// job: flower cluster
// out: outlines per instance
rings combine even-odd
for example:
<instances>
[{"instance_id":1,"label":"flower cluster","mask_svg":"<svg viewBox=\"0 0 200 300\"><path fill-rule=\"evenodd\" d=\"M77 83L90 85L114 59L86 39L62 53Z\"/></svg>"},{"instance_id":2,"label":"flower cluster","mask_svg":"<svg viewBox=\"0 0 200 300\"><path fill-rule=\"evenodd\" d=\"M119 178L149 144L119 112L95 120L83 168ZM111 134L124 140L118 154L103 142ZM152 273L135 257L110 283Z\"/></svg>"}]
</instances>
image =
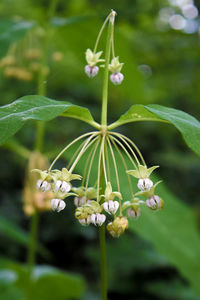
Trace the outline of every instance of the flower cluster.
<instances>
[{"instance_id":1,"label":"flower cluster","mask_svg":"<svg viewBox=\"0 0 200 300\"><path fill-rule=\"evenodd\" d=\"M87 49L86 52L86 58L87 64L85 67L85 73L90 77L94 77L98 74L99 70L98 63L104 63L105 59L100 58L104 52L102 51L97 52L97 49L100 38L103 31L107 22L110 20L113 20L110 22L112 27L114 23L115 14L117 14L113 11L111 11L111 13L107 19L105 21L101 29L97 38L95 46L93 52L91 49ZM123 68L123 63L119 63L119 57L115 57L114 44L114 30L113 28L111 37L112 43L111 45L112 49L112 59L109 65L109 71L111 72L110 79L113 84L117 85L121 84L124 78L124 76L121 72L122 66ZM101 64L100 67L105 68L104 64Z\"/></svg>"},{"instance_id":2,"label":"flower cluster","mask_svg":"<svg viewBox=\"0 0 200 300\"><path fill-rule=\"evenodd\" d=\"M50 171L46 170L43 171L38 169L34 169L31 171L37 172L40 174L40 178L37 182L36 185L37 189L43 192L47 192L51 189L56 197L51 200L51 206L53 210L59 212L64 209L66 205L64 201L62 200L69 196L76 195L75 193L71 192L72 186L70 182L75 179L81 180L81 176L77 174L73 174L69 172L66 168L64 168L60 171L61 170L54 170Z\"/></svg>"},{"instance_id":3,"label":"flower cluster","mask_svg":"<svg viewBox=\"0 0 200 300\"><path fill-rule=\"evenodd\" d=\"M119 237L128 227L128 218L133 218L137 219L141 214L141 204L152 210L158 210L162 209L164 202L159 196L155 194L155 189L159 182L154 184L150 178L151 173L159 166L148 168L147 167L137 147L137 152L134 151L130 140L126 137L120 134L112 132L99 132L88 133L89 136L82 143L79 151L75 154L76 158L72 161L70 169L64 168L61 170L51 170L51 166L48 170L43 171L38 169L32 170L40 174L40 179L36 182L37 189L43 192L48 192L51 190L55 196L51 201L52 210L59 212L66 207L65 199L73 195L75 210L75 217L81 225L86 226L92 224L96 226L102 226L108 220L107 228L108 232L114 237ZM81 175L71 173L85 152L87 155L87 161L84 168L87 174L85 179ZM121 176L127 176L130 184L130 200L125 199L120 191L120 182ZM97 176L95 185L91 187L88 186L91 175L91 169L97 165ZM125 166L124 173L119 175L117 166L119 163L116 156L117 152ZM128 171L124 157L124 153L136 169ZM137 178L137 186L138 190L133 194L131 179L133 177ZM106 186L104 192L100 186L100 174L102 171ZM76 187L72 185L72 180L82 180L80 187ZM117 181L117 191L113 191L113 187L114 177ZM139 163L137 156L138 152L144 164ZM126 147L132 149L133 157L128 153ZM114 176L110 168L111 163L113 163L114 171ZM75 139L67 148L72 144L78 142ZM60 153L53 163L52 166L60 156ZM98 164L95 164L95 158L97 158ZM66 149L60 152L63 153Z\"/></svg>"}]
</instances>

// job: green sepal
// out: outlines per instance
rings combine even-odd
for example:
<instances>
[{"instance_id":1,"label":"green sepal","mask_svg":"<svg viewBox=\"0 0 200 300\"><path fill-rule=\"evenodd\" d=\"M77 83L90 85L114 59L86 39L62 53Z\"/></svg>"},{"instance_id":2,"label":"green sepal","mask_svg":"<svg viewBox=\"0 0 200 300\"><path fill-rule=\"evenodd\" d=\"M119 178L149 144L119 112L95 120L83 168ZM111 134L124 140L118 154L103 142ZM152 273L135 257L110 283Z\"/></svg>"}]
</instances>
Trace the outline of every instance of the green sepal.
<instances>
[{"instance_id":1,"label":"green sepal","mask_svg":"<svg viewBox=\"0 0 200 300\"><path fill-rule=\"evenodd\" d=\"M90 203L86 203L85 206L86 207L87 207L91 214L95 213L99 213L103 210L102 209L101 205L97 202L93 200L94 201L90 201Z\"/></svg>"},{"instance_id":2,"label":"green sepal","mask_svg":"<svg viewBox=\"0 0 200 300\"><path fill-rule=\"evenodd\" d=\"M97 197L97 190L95 188L91 187L90 187L86 190L85 194L86 192L86 197L89 199L96 199Z\"/></svg>"},{"instance_id":3,"label":"green sepal","mask_svg":"<svg viewBox=\"0 0 200 300\"><path fill-rule=\"evenodd\" d=\"M138 210L140 203L143 203L143 201L142 201L138 198L134 198L130 201L127 201L123 203L122 208L122 210L124 210L128 208L132 208L136 211Z\"/></svg>"},{"instance_id":4,"label":"green sepal","mask_svg":"<svg viewBox=\"0 0 200 300\"><path fill-rule=\"evenodd\" d=\"M50 173L46 170L43 171L39 169L34 169L30 171L32 172L36 172L40 174L41 180L45 181L44 180L50 181L51 179L52 181L52 177L51 173Z\"/></svg>"},{"instance_id":5,"label":"green sepal","mask_svg":"<svg viewBox=\"0 0 200 300\"><path fill-rule=\"evenodd\" d=\"M105 195L104 196L106 201L112 200L116 197L120 199L122 199L122 196L120 192L112 192L112 187L110 182L108 182L106 186L105 193Z\"/></svg>"},{"instance_id":6,"label":"green sepal","mask_svg":"<svg viewBox=\"0 0 200 300\"><path fill-rule=\"evenodd\" d=\"M75 212L75 217L78 219L84 219L91 215L95 213L101 213L102 209L102 208L99 203L98 203L95 201L91 201L90 203L86 203L86 204L82 206L77 208Z\"/></svg>"},{"instance_id":7,"label":"green sepal","mask_svg":"<svg viewBox=\"0 0 200 300\"><path fill-rule=\"evenodd\" d=\"M122 206L122 210L124 210L130 207L131 206L131 202L129 201L125 201Z\"/></svg>"},{"instance_id":8,"label":"green sepal","mask_svg":"<svg viewBox=\"0 0 200 300\"><path fill-rule=\"evenodd\" d=\"M135 177L135 178L142 179L148 178L155 169L159 167L160 166L154 166L150 168L145 167L147 166L142 165L138 165L138 169L136 170L127 170L126 173Z\"/></svg>"},{"instance_id":9,"label":"green sepal","mask_svg":"<svg viewBox=\"0 0 200 300\"><path fill-rule=\"evenodd\" d=\"M67 193L61 193L63 192L53 190L56 197L56 198L60 199L64 199L70 196L77 196L77 194L71 192Z\"/></svg>"},{"instance_id":10,"label":"green sepal","mask_svg":"<svg viewBox=\"0 0 200 300\"><path fill-rule=\"evenodd\" d=\"M72 180L79 179L77 180L81 180L82 176L78 174L73 174L66 169L67 168L62 168L61 172L60 170L55 170L51 171L54 172L54 175L52 176L54 181L55 181L59 180L68 182Z\"/></svg>"},{"instance_id":11,"label":"green sepal","mask_svg":"<svg viewBox=\"0 0 200 300\"><path fill-rule=\"evenodd\" d=\"M109 71L113 72L111 73L116 73L120 72L124 64L125 63L120 63L119 61L119 57L114 57L111 62L111 64L109 64Z\"/></svg>"},{"instance_id":12,"label":"green sepal","mask_svg":"<svg viewBox=\"0 0 200 300\"><path fill-rule=\"evenodd\" d=\"M92 51L90 50L92 49L87 49L86 52L86 60L88 64L90 67L94 67L98 62L102 62L106 61L104 59L100 59L101 54L102 56L103 51L98 51L100 52L95 53Z\"/></svg>"},{"instance_id":13,"label":"green sepal","mask_svg":"<svg viewBox=\"0 0 200 300\"><path fill-rule=\"evenodd\" d=\"M85 196L85 188L83 187L74 187L73 186L72 191L76 193L76 195L80 198L84 196Z\"/></svg>"}]
</instances>

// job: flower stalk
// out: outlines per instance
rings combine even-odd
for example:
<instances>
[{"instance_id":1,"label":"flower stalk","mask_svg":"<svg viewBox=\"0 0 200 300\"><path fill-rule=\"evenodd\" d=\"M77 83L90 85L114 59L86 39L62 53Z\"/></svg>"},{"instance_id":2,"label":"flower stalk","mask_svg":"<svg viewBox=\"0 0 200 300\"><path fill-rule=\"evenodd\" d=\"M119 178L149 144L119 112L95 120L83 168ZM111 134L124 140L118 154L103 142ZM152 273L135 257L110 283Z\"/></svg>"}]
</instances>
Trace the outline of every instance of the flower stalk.
<instances>
[{"instance_id":1,"label":"flower stalk","mask_svg":"<svg viewBox=\"0 0 200 300\"><path fill-rule=\"evenodd\" d=\"M102 109L101 122L102 128L107 126L107 115L108 93L108 85L109 69L109 65L111 53L111 46L113 41L114 21L116 13L115 11L111 11L109 18L109 23L108 28L106 48L105 57L105 62L104 79L103 83L102 104ZM106 255L106 244L105 229L105 225L101 226L99 231L100 247L100 258L101 280L101 296L102 300L107 300L107 278ZM103 148L101 168L100 174L101 174L100 186L100 190L104 190L105 183L105 179L107 180L106 170L105 165L105 159L104 155L105 149L105 135L104 133L102 140ZM105 173L105 177L104 176Z\"/></svg>"},{"instance_id":2,"label":"flower stalk","mask_svg":"<svg viewBox=\"0 0 200 300\"><path fill-rule=\"evenodd\" d=\"M109 19L108 31L107 35L107 39L105 55L105 63L104 78L103 85L102 102L102 106L101 125L103 126L107 126L107 112L108 94L108 86L109 68L110 57L111 53L112 37L113 30L115 17L116 13L115 11L111 11Z\"/></svg>"}]
</instances>

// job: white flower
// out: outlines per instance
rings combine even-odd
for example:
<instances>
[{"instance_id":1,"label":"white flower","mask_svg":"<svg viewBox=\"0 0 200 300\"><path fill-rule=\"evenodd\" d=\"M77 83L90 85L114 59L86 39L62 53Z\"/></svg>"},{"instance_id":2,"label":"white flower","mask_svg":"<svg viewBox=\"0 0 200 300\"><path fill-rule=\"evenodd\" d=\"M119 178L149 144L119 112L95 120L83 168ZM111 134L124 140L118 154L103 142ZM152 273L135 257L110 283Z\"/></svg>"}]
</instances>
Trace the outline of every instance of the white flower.
<instances>
[{"instance_id":1,"label":"white flower","mask_svg":"<svg viewBox=\"0 0 200 300\"><path fill-rule=\"evenodd\" d=\"M152 188L153 184L153 183L149 178L145 178L143 179L139 179L138 184L137 183L138 188L142 191L148 191Z\"/></svg>"},{"instance_id":2,"label":"white flower","mask_svg":"<svg viewBox=\"0 0 200 300\"><path fill-rule=\"evenodd\" d=\"M124 76L122 73L118 72L119 73L112 73L110 76L110 80L111 80L113 84L117 85L121 84L122 80L123 82Z\"/></svg>"},{"instance_id":3,"label":"white flower","mask_svg":"<svg viewBox=\"0 0 200 300\"><path fill-rule=\"evenodd\" d=\"M91 216L91 223L92 223L97 226L97 225L100 226L105 222L106 218L107 217L103 214L97 213L93 214Z\"/></svg>"},{"instance_id":4,"label":"white flower","mask_svg":"<svg viewBox=\"0 0 200 300\"><path fill-rule=\"evenodd\" d=\"M42 191L42 192L46 192L50 190L51 186L50 183L44 180L44 181L40 179L41 180L38 180L36 184L36 188Z\"/></svg>"},{"instance_id":5,"label":"white flower","mask_svg":"<svg viewBox=\"0 0 200 300\"><path fill-rule=\"evenodd\" d=\"M88 65L86 65L85 68L85 72L88 76L89 77L93 78L94 77L98 74L99 68L98 66L94 66L92 67Z\"/></svg>"},{"instance_id":6,"label":"white flower","mask_svg":"<svg viewBox=\"0 0 200 300\"><path fill-rule=\"evenodd\" d=\"M91 222L91 216L86 217L88 218L80 219L78 220L81 225L86 226L90 224Z\"/></svg>"},{"instance_id":7,"label":"white flower","mask_svg":"<svg viewBox=\"0 0 200 300\"><path fill-rule=\"evenodd\" d=\"M60 199L52 199L51 202L51 206L53 211L55 211L59 212L64 209L66 205L64 201Z\"/></svg>"},{"instance_id":8,"label":"white flower","mask_svg":"<svg viewBox=\"0 0 200 300\"><path fill-rule=\"evenodd\" d=\"M127 211L127 217L132 218L137 218L141 215L141 211L139 207L137 210L136 210L132 208L129 208Z\"/></svg>"},{"instance_id":9,"label":"white flower","mask_svg":"<svg viewBox=\"0 0 200 300\"><path fill-rule=\"evenodd\" d=\"M161 209L163 207L164 203L163 198L162 200L159 196L155 195L154 196L146 200L146 205L153 210Z\"/></svg>"},{"instance_id":10,"label":"white flower","mask_svg":"<svg viewBox=\"0 0 200 300\"><path fill-rule=\"evenodd\" d=\"M70 191L71 187L71 186L68 182L64 181L62 181L58 180L57 182L56 180L55 189L57 191L61 191L62 193L66 193Z\"/></svg>"},{"instance_id":11,"label":"white flower","mask_svg":"<svg viewBox=\"0 0 200 300\"><path fill-rule=\"evenodd\" d=\"M102 204L102 205L105 211L109 213L109 214L113 213L111 214L115 214L119 207L119 203L118 201L114 201L110 200L105 202Z\"/></svg>"},{"instance_id":12,"label":"white flower","mask_svg":"<svg viewBox=\"0 0 200 300\"><path fill-rule=\"evenodd\" d=\"M82 197L77 197L77 195L74 199L74 205L77 207L79 207L85 204L85 197L84 196Z\"/></svg>"}]
</instances>

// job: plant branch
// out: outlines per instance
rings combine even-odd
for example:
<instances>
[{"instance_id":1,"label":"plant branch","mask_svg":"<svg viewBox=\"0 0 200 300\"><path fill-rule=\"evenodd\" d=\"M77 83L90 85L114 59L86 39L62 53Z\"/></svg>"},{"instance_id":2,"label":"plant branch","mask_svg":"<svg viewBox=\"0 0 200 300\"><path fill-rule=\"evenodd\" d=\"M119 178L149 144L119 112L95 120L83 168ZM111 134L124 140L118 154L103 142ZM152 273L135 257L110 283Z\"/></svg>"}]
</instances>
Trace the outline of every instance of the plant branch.
<instances>
[{"instance_id":1,"label":"plant branch","mask_svg":"<svg viewBox=\"0 0 200 300\"><path fill-rule=\"evenodd\" d=\"M101 121L101 125L106 125L107 127L107 111L108 93L108 82L109 70L109 66L111 50L112 38L112 34L114 23L115 14L117 14L113 11L110 13L108 31L107 35L107 39L105 55L105 61L104 80L103 84L102 103L102 110Z\"/></svg>"}]
</instances>

